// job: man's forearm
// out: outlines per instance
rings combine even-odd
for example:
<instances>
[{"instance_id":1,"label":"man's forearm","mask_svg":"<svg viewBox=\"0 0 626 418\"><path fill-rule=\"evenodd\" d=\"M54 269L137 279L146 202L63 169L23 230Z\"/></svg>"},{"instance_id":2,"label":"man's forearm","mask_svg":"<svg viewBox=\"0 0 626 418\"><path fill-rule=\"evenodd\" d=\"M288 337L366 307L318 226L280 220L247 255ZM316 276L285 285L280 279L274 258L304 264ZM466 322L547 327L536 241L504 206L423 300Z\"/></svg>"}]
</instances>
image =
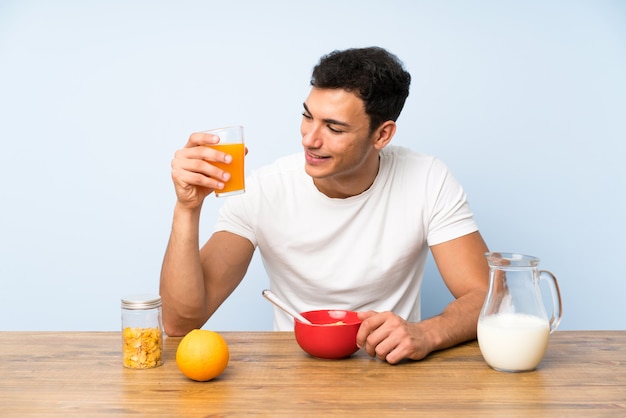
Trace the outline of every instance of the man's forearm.
<instances>
[{"instance_id":1,"label":"man's forearm","mask_svg":"<svg viewBox=\"0 0 626 418\"><path fill-rule=\"evenodd\" d=\"M174 216L171 234L165 254L161 271L160 286L160 292L163 303L163 317L166 333L172 336L185 334L191 329L200 327L205 321L204 315L205 309L205 287L199 252L199 230L200 208L190 210L176 206Z\"/></svg>"},{"instance_id":2,"label":"man's forearm","mask_svg":"<svg viewBox=\"0 0 626 418\"><path fill-rule=\"evenodd\" d=\"M477 322L486 294L486 290L477 289L450 303L441 314L432 318L422 321L419 325L426 334L431 346L430 352L452 347L463 342L476 338Z\"/></svg>"}]
</instances>

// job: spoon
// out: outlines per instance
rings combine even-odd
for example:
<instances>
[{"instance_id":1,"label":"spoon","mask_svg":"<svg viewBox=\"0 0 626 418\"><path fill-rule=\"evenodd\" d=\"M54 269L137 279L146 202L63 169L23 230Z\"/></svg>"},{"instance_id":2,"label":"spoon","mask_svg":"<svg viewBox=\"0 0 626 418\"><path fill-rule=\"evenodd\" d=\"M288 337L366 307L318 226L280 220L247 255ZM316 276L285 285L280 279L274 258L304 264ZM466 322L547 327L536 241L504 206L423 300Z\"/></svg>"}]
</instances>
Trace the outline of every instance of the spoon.
<instances>
[{"instance_id":1,"label":"spoon","mask_svg":"<svg viewBox=\"0 0 626 418\"><path fill-rule=\"evenodd\" d=\"M312 324L311 322L295 311L280 299L269 289L266 289L262 291L263 298L264 297L276 306L291 316L295 318L301 322L308 324Z\"/></svg>"}]
</instances>

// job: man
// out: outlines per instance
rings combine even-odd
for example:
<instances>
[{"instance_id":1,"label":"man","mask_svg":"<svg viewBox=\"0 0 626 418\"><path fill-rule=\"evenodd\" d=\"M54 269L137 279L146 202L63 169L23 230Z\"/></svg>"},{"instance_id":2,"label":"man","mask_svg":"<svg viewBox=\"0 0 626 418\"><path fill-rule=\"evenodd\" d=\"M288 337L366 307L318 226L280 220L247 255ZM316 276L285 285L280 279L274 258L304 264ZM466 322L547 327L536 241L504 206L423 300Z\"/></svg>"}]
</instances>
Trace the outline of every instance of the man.
<instances>
[{"instance_id":1,"label":"man","mask_svg":"<svg viewBox=\"0 0 626 418\"><path fill-rule=\"evenodd\" d=\"M177 197L171 235L163 263L160 287L165 328L168 335L182 335L192 329L201 327L243 279L256 247L260 250L272 290L301 311L325 308L358 310L363 321L356 342L370 354L393 364L405 359L420 360L433 351L446 348L476 337L477 318L488 287L488 267L483 254L488 250L473 220L462 188L439 160L389 144L396 131L396 122L409 91L410 77L397 57L378 47L336 51L322 58L313 71L310 93L304 103L301 127L303 153L285 157L249 176L244 194L228 198L221 210L214 235L199 249L199 218L204 197L221 188L230 176L210 162L230 162L230 156L203 145L218 143L218 138L200 132L191 135L185 147L177 152L171 166ZM419 299L425 261L429 247L445 283L455 298L440 315L421 321ZM275 330L292 330L292 321L281 312L275 309Z\"/></svg>"}]
</instances>

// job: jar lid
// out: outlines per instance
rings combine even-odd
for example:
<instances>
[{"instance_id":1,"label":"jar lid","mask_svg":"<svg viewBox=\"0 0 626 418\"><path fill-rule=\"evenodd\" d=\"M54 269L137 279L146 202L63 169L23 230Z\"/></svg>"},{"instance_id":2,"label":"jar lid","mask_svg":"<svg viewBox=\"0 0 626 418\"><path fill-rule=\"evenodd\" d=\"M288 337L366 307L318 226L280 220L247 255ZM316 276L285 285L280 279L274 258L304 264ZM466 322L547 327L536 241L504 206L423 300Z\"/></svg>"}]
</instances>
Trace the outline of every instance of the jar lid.
<instances>
[{"instance_id":1,"label":"jar lid","mask_svg":"<svg viewBox=\"0 0 626 418\"><path fill-rule=\"evenodd\" d=\"M161 297L157 295L149 294L138 294L134 295L130 295L121 299L121 307L125 309L133 310L150 309L156 308L161 306Z\"/></svg>"}]
</instances>

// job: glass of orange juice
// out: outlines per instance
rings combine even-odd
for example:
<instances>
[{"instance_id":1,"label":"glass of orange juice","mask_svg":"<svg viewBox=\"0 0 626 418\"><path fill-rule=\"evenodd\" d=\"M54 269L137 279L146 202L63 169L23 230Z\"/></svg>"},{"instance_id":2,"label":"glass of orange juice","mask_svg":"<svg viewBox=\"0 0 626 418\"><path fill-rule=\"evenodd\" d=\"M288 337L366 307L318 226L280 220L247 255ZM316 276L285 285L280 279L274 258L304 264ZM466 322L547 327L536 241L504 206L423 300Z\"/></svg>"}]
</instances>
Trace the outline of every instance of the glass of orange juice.
<instances>
[{"instance_id":1,"label":"glass of orange juice","mask_svg":"<svg viewBox=\"0 0 626 418\"><path fill-rule=\"evenodd\" d=\"M243 127L237 125L209 130L204 132L219 136L220 140L219 143L209 146L232 156L232 160L230 164L219 162L210 162L214 165L229 173L231 178L225 182L225 187L221 190L215 190L216 197L222 197L245 193L244 168L244 146Z\"/></svg>"}]
</instances>

